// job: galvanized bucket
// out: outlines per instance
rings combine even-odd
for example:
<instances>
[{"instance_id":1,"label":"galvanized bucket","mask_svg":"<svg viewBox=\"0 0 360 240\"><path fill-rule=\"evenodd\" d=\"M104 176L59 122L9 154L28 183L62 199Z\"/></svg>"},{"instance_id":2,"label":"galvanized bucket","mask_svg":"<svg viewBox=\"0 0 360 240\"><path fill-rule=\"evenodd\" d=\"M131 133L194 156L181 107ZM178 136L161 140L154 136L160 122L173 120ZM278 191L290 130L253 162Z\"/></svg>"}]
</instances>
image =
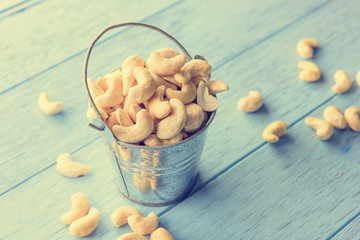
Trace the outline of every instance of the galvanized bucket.
<instances>
[{"instance_id":1,"label":"galvanized bucket","mask_svg":"<svg viewBox=\"0 0 360 240\"><path fill-rule=\"evenodd\" d=\"M105 29L94 39L89 48L86 55L84 69L84 81L85 87L90 103L99 119L94 119L89 125L101 133L113 167L115 177L118 187L122 194L131 200L140 204L150 206L162 206L172 204L184 198L192 189L195 184L197 176L197 170L202 153L206 137L207 130L215 115L215 112L209 113L209 117L207 122L202 128L189 137L178 143L169 145L152 147L121 142L116 138L106 124L94 102L89 90L87 79L87 75L88 63L92 49L97 41L109 30L126 26L136 26L148 28L159 32L174 42L182 51L190 61L192 58L182 45L174 38L159 28L149 25L141 23L130 22L111 26ZM205 59L197 54L195 58Z\"/></svg>"}]
</instances>

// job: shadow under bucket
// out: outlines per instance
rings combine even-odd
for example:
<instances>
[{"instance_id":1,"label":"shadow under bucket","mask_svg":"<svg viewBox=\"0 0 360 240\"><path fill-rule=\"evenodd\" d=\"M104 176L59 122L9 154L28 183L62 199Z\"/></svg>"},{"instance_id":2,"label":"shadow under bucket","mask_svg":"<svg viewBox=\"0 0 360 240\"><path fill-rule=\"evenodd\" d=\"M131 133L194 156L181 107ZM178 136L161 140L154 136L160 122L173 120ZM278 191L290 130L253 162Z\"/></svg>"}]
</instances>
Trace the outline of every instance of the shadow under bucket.
<instances>
[{"instance_id":1,"label":"shadow under bucket","mask_svg":"<svg viewBox=\"0 0 360 240\"><path fill-rule=\"evenodd\" d=\"M92 98L87 81L87 71L88 63L91 51L95 44L105 32L115 28L126 26L139 26L156 30L175 42L184 53L190 61L192 58L178 41L160 29L153 26L140 23L125 23L108 27L99 34L92 43L86 55L84 71L84 78L85 88L89 97L90 103L98 117L94 119L89 125L100 132L102 136L114 170L115 179L119 189L124 196L137 203L149 206L162 206L172 204L182 199L191 191L195 184L197 176L197 170L204 146L206 137L207 130L213 119L216 111L208 113L208 120L201 128L187 138L177 143L168 145L152 147L121 142L115 138L112 132L107 126ZM194 58L202 58L200 55Z\"/></svg>"}]
</instances>

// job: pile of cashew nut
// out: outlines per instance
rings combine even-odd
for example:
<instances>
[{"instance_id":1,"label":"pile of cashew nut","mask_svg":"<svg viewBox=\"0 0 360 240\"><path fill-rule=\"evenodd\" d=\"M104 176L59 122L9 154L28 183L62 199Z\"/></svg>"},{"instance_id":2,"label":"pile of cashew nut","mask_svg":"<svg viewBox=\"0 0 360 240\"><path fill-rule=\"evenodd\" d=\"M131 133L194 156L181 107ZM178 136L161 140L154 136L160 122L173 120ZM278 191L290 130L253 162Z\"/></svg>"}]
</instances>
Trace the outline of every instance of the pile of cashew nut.
<instances>
[{"instance_id":1,"label":"pile of cashew nut","mask_svg":"<svg viewBox=\"0 0 360 240\"><path fill-rule=\"evenodd\" d=\"M101 77L95 82L92 78L88 78L88 84L91 95L103 119L118 140L128 143L141 144L153 146L171 144L173 138L186 137L201 129L208 119L208 113L217 110L218 102L215 94L229 89L227 84L219 80L209 81L212 66L205 61L198 59L193 59L187 62L185 56L176 50L169 48L162 48L151 53L146 62L140 56L131 56L125 59L120 69ZM98 117L95 113L94 109L90 105L87 116L90 121Z\"/></svg>"}]
</instances>

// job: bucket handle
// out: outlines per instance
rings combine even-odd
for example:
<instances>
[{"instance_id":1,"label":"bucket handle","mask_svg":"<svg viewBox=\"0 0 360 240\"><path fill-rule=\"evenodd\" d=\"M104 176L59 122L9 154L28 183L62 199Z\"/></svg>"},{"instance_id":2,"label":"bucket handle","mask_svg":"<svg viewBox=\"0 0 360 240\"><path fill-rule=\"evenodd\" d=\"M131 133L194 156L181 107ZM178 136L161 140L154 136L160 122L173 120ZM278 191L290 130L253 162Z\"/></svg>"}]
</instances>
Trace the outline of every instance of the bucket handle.
<instances>
[{"instance_id":1,"label":"bucket handle","mask_svg":"<svg viewBox=\"0 0 360 240\"><path fill-rule=\"evenodd\" d=\"M87 74L89 58L93 48L98 40L107 32L113 29L128 26L137 26L146 28L154 30L162 34L174 42L182 51L189 60L193 59L192 58L185 48L173 37L169 34L162 30L154 26L142 23L132 22L125 22L127 23L123 23L110 26L106 28L95 37L88 49L86 54L84 66L84 72L83 72L85 88L91 105L95 111L96 114L102 121L101 125L99 126L94 125L93 123L89 123L89 126L97 130L102 131L105 129L104 120L100 112L96 106L94 101L89 90L89 88L87 78ZM202 56L196 54L195 58L205 60Z\"/></svg>"}]
</instances>

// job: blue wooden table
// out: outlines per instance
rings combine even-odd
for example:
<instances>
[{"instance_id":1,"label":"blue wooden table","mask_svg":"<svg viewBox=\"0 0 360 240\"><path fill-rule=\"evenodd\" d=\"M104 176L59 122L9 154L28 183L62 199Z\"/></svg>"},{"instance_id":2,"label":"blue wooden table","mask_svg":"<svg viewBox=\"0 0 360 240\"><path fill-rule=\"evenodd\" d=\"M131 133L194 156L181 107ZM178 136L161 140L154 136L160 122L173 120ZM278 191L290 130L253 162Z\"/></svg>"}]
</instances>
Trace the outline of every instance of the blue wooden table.
<instances>
[{"instance_id":1,"label":"blue wooden table","mask_svg":"<svg viewBox=\"0 0 360 240\"><path fill-rule=\"evenodd\" d=\"M0 239L78 239L68 233L68 228L59 219L69 208L71 194L81 191L88 197L91 206L98 208L101 214L99 227L85 239L114 239L131 230L128 225L116 229L109 219L115 209L126 204L135 207L145 214L156 212L160 218L160 226L165 228L177 239L360 239L360 134L349 129L335 130L331 140L321 141L304 121L307 116L322 118L323 109L332 104L343 110L352 105L360 106L360 88L355 82L355 76L360 67L359 61L360 41L359 1L316 0L194 1L187 0L151 1L112 1L19 0L0 2L0 80L1 125L0 132ZM186 199L173 205L162 207L146 207L132 202L120 194L112 176L113 170L100 135L87 126L86 112L88 103L82 80L83 65L86 51L94 37L107 26L128 21L147 23L161 28L179 40L191 55L202 54L213 67L212 78L225 81L231 89L218 95L219 107L214 121L208 130L206 143L199 168L199 176L195 187ZM145 56L153 50L170 46L169 41L158 34L139 30L135 35L124 29L109 34L95 47L89 67L89 75L96 78L118 67L127 55L137 54ZM296 52L296 41L306 37L316 38L320 43L312 60L322 71L322 79L312 84L298 79L298 62L303 60ZM64 177L56 172L56 159L63 152L71 153L74 160L91 165L92 169L89 175L75 179ZM264 106L257 112L249 114L237 110L237 101L251 90L260 91L264 99ZM288 125L288 133L275 144L266 143L261 136L263 129L274 120L284 120ZM42 91L47 92L51 99L63 101L65 109L59 115L47 116L38 109L37 98ZM330 89L334 85L333 74L340 69L346 71L354 82L352 88L344 94L335 94Z\"/></svg>"}]
</instances>

